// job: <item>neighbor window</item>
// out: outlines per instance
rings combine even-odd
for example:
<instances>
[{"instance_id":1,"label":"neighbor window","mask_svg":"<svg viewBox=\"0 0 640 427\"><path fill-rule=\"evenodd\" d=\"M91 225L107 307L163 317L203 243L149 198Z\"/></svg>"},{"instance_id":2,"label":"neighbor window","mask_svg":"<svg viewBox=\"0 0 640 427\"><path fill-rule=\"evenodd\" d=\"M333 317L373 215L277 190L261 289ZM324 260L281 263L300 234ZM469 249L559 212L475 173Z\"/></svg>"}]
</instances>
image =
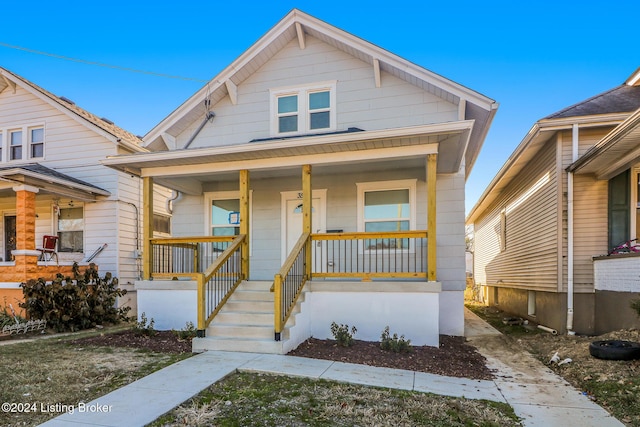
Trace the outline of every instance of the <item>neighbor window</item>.
<instances>
[{"instance_id":1,"label":"neighbor window","mask_svg":"<svg viewBox=\"0 0 640 427\"><path fill-rule=\"evenodd\" d=\"M171 218L170 216L153 213L153 229L154 233L171 234Z\"/></svg>"},{"instance_id":2,"label":"neighbor window","mask_svg":"<svg viewBox=\"0 0 640 427\"><path fill-rule=\"evenodd\" d=\"M271 89L273 115L271 133L275 135L298 134L311 131L332 130L336 129L336 118L335 93L336 81L311 85L306 87Z\"/></svg>"},{"instance_id":3,"label":"neighbor window","mask_svg":"<svg viewBox=\"0 0 640 427\"><path fill-rule=\"evenodd\" d=\"M83 207L70 207L68 208L60 208L59 210L57 227L58 231L58 248L59 252L83 252L83 240L84 224Z\"/></svg>"},{"instance_id":4,"label":"neighbor window","mask_svg":"<svg viewBox=\"0 0 640 427\"><path fill-rule=\"evenodd\" d=\"M358 231L373 232L397 232L415 229L415 202L416 180L395 181L364 183L357 184L358 188ZM365 249L375 249L379 246L409 249L409 239L386 239L381 242L376 242L373 248L372 240Z\"/></svg>"},{"instance_id":5,"label":"neighbor window","mask_svg":"<svg viewBox=\"0 0 640 427\"><path fill-rule=\"evenodd\" d=\"M33 128L29 130L29 134L30 140L29 142L30 146L30 158L40 158L44 157L44 129L41 127L38 128Z\"/></svg>"},{"instance_id":6,"label":"neighbor window","mask_svg":"<svg viewBox=\"0 0 640 427\"><path fill-rule=\"evenodd\" d=\"M22 131L10 131L10 160L17 160L22 159Z\"/></svg>"}]
</instances>

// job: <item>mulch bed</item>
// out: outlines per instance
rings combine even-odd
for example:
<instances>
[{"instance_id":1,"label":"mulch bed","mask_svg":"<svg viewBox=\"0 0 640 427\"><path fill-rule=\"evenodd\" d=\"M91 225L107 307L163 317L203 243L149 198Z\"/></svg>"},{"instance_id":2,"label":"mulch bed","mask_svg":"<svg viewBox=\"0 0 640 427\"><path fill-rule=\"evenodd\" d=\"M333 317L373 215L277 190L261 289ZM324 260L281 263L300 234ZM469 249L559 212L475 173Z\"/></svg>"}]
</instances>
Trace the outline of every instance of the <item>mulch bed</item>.
<instances>
[{"instance_id":1,"label":"mulch bed","mask_svg":"<svg viewBox=\"0 0 640 427\"><path fill-rule=\"evenodd\" d=\"M379 342L370 342L355 340L352 346L348 347L339 346L334 340L321 340L312 338L303 343L296 349L289 353L289 355L384 367L417 371L449 376L489 380L494 378L493 373L485 366L486 360L475 348L465 343L465 337L440 335L440 348L425 346L414 346L412 351L408 353L398 353L382 350Z\"/></svg>"},{"instance_id":2,"label":"mulch bed","mask_svg":"<svg viewBox=\"0 0 640 427\"><path fill-rule=\"evenodd\" d=\"M350 347L341 347L333 340L322 340L311 338L303 343L288 355L320 359L423 372L449 376L491 380L494 374L486 367L484 357L472 346L465 343L465 337L440 335L440 348L425 346L413 346L411 352L399 353L382 350L379 342L371 342L355 340ZM72 341L73 345L92 345L137 348L158 352L178 354L192 352L191 340L181 340L172 331L158 331L151 337L132 330L126 330L120 332L104 334Z\"/></svg>"},{"instance_id":3,"label":"mulch bed","mask_svg":"<svg viewBox=\"0 0 640 427\"><path fill-rule=\"evenodd\" d=\"M191 340L181 340L171 331L156 331L153 336L147 336L132 330L124 331L83 338L72 341L73 345L91 345L132 348L137 348L157 352L177 354L192 352Z\"/></svg>"}]
</instances>

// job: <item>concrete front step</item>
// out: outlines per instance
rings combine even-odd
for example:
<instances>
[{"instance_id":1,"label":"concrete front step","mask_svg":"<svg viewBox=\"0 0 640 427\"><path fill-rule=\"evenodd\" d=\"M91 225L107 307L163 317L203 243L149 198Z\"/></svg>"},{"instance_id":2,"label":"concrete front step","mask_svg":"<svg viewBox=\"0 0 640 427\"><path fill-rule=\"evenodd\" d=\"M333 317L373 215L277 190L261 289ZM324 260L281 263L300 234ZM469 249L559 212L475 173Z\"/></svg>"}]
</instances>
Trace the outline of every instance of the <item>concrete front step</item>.
<instances>
[{"instance_id":1,"label":"concrete front step","mask_svg":"<svg viewBox=\"0 0 640 427\"><path fill-rule=\"evenodd\" d=\"M203 338L194 338L192 342L193 346L193 352L199 353L205 351L229 351L255 353L280 354L284 354L283 345L284 341L275 341L272 336L270 340L264 339L232 338L225 339L214 337L207 337Z\"/></svg>"},{"instance_id":2,"label":"concrete front step","mask_svg":"<svg viewBox=\"0 0 640 427\"><path fill-rule=\"evenodd\" d=\"M282 341L276 342L274 338L274 294L270 292L271 282L252 282L242 282L237 289L214 319L207 329L205 338L198 338L193 341L193 352L211 350L250 352L258 352L282 354L283 350L283 343L289 338L289 329L285 328L281 337ZM295 321L292 316L288 324L289 328ZM293 313L300 311L297 306Z\"/></svg>"}]
</instances>

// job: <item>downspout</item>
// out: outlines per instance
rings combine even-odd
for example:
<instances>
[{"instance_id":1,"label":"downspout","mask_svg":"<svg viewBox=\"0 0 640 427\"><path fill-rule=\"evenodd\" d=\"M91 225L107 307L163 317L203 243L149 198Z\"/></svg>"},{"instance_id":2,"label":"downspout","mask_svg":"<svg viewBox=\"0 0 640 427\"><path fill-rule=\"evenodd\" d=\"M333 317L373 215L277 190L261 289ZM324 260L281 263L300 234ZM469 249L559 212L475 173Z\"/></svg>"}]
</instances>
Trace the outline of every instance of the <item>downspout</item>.
<instances>
[{"instance_id":1,"label":"downspout","mask_svg":"<svg viewBox=\"0 0 640 427\"><path fill-rule=\"evenodd\" d=\"M568 242L567 263L568 274L567 293L567 317L566 326L568 335L576 335L573 330L574 310L574 199L574 179L573 172L568 172L567 205L567 215L568 225L567 238ZM578 124L574 124L572 128L572 157L571 164L578 160L578 151L579 131Z\"/></svg>"},{"instance_id":2,"label":"downspout","mask_svg":"<svg viewBox=\"0 0 640 427\"><path fill-rule=\"evenodd\" d=\"M166 204L166 209L167 213L172 214L173 214L173 207L175 203L179 201L182 197L182 192L176 190L172 190L172 194L171 198L167 199Z\"/></svg>"}]
</instances>

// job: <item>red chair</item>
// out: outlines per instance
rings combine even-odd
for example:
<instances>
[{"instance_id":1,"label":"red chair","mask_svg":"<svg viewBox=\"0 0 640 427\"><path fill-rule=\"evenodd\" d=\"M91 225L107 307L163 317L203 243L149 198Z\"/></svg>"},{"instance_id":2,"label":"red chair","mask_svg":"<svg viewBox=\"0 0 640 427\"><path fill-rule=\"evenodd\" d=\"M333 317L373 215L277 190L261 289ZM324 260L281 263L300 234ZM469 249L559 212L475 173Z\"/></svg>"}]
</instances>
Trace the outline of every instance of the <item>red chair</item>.
<instances>
[{"instance_id":1,"label":"red chair","mask_svg":"<svg viewBox=\"0 0 640 427\"><path fill-rule=\"evenodd\" d=\"M57 236L45 235L43 237L43 241L42 248L36 248L40 252L39 261L51 261L55 257L56 264L58 261L58 256L56 251L56 247L58 238Z\"/></svg>"}]
</instances>

